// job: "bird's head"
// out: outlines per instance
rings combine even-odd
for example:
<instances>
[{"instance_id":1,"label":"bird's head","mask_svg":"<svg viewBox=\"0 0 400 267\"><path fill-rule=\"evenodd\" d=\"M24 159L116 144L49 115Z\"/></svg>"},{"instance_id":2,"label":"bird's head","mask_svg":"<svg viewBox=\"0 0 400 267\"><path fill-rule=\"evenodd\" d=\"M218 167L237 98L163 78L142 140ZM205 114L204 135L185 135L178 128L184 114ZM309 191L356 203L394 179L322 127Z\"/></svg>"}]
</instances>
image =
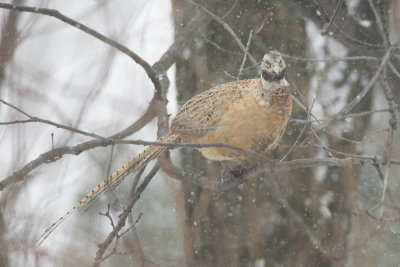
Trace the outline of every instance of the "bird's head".
<instances>
[{"instance_id":1,"label":"bird's head","mask_svg":"<svg viewBox=\"0 0 400 267\"><path fill-rule=\"evenodd\" d=\"M280 53L276 51L270 51L264 55L261 65L261 78L267 82L271 82L278 81L282 80L284 77L286 65Z\"/></svg>"}]
</instances>

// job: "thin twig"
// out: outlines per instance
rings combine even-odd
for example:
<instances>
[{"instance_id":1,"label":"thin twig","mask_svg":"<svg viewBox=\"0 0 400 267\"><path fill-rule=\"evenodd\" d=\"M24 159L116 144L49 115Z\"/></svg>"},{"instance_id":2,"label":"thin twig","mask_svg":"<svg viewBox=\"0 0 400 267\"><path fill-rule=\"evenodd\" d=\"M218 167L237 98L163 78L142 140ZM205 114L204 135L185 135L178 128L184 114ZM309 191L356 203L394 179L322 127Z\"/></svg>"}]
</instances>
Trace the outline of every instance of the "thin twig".
<instances>
[{"instance_id":1,"label":"thin twig","mask_svg":"<svg viewBox=\"0 0 400 267\"><path fill-rule=\"evenodd\" d=\"M325 23L325 24L321 32L321 35L326 35L329 30L329 29L331 26L343 2L343 0L338 0L338 2L333 14L330 19L328 23Z\"/></svg>"},{"instance_id":2,"label":"thin twig","mask_svg":"<svg viewBox=\"0 0 400 267\"><path fill-rule=\"evenodd\" d=\"M392 154L393 142L393 130L392 128L389 132L386 143L386 146L385 157L387 161L388 162L386 166L384 179L383 182L381 200L380 202L382 206L380 210L379 215L381 218L383 216L384 208L384 202L388 184L390 172L390 167L391 163L390 162Z\"/></svg>"},{"instance_id":3,"label":"thin twig","mask_svg":"<svg viewBox=\"0 0 400 267\"><path fill-rule=\"evenodd\" d=\"M113 154L115 145L112 145L111 148L110 154L108 162L107 172L106 177L109 177L110 175L111 167L113 158ZM108 179L105 180L108 182Z\"/></svg>"},{"instance_id":4,"label":"thin twig","mask_svg":"<svg viewBox=\"0 0 400 267\"><path fill-rule=\"evenodd\" d=\"M394 29L397 35L397 40L400 41L400 19L399 1L397 0L393 0L391 1L392 5L392 17L393 25L392 29Z\"/></svg>"},{"instance_id":5,"label":"thin twig","mask_svg":"<svg viewBox=\"0 0 400 267\"><path fill-rule=\"evenodd\" d=\"M393 142L394 131L395 131L397 127L396 108L396 103L395 105L392 89L387 82L387 77L386 68L385 68L382 75L381 80L383 90L386 98L388 102L391 116L389 122L390 127L387 139L384 150L384 156L388 162L387 166L386 166L382 189L381 203L382 205L378 216L383 217L384 202L388 184L390 172L390 161L392 156Z\"/></svg>"},{"instance_id":6,"label":"thin twig","mask_svg":"<svg viewBox=\"0 0 400 267\"><path fill-rule=\"evenodd\" d=\"M369 82L357 96L340 111L337 115L338 116L344 115L351 111L354 107L356 105L361 101L374 85L380 76L383 69L386 65L386 64L389 60L392 52L393 47L390 47L386 52L382 59L382 60L379 67Z\"/></svg>"},{"instance_id":7,"label":"thin twig","mask_svg":"<svg viewBox=\"0 0 400 267\"><path fill-rule=\"evenodd\" d=\"M284 161L287 157L293 150L296 147L300 140L302 138L307 127L307 124L305 124L300 133L293 144L289 149L286 154L282 157L280 161Z\"/></svg>"},{"instance_id":8,"label":"thin twig","mask_svg":"<svg viewBox=\"0 0 400 267\"><path fill-rule=\"evenodd\" d=\"M376 109L372 110L363 112L355 113L348 113L350 114L340 116L335 118L339 120L340 119L344 119L357 118L366 116L373 115L377 113L386 112L390 112L390 109ZM290 118L289 121L294 123L301 124L308 124L316 122L321 122L330 121L333 120L329 118L325 119L312 120L311 118L310 120L300 119Z\"/></svg>"},{"instance_id":9,"label":"thin twig","mask_svg":"<svg viewBox=\"0 0 400 267\"><path fill-rule=\"evenodd\" d=\"M99 215L104 216L108 218L113 229L115 227L114 222L110 214L110 207L111 207L109 203L107 206L107 211L105 212L98 212Z\"/></svg>"},{"instance_id":10,"label":"thin twig","mask_svg":"<svg viewBox=\"0 0 400 267\"><path fill-rule=\"evenodd\" d=\"M254 34L255 35L257 35L264 27L270 15L271 10L273 10L273 8L267 8L265 17L264 18L262 22L262 23L259 28Z\"/></svg>"},{"instance_id":11,"label":"thin twig","mask_svg":"<svg viewBox=\"0 0 400 267\"><path fill-rule=\"evenodd\" d=\"M354 140L340 136L331 132L332 131L326 130L325 129L324 133L331 136L341 140L344 141L355 144L365 144L365 142L361 141Z\"/></svg>"},{"instance_id":12,"label":"thin twig","mask_svg":"<svg viewBox=\"0 0 400 267\"><path fill-rule=\"evenodd\" d=\"M300 212L296 209L292 207L292 206L285 197L281 194L279 194L280 191L278 187L278 190L273 190L273 194L275 195L275 199L279 199L278 200L285 208L289 213L291 218L293 218L295 222L296 221L298 226L301 227L303 233L304 231L315 248L317 250L322 254L327 255L329 254L329 249L325 248L320 239L314 233L311 229L310 225L306 223L302 216L300 216ZM276 185L279 187L279 184Z\"/></svg>"},{"instance_id":13,"label":"thin twig","mask_svg":"<svg viewBox=\"0 0 400 267\"><path fill-rule=\"evenodd\" d=\"M202 11L208 15L214 20L223 26L223 27L231 36L242 51L244 54L246 50L246 48L245 47L239 38L230 26L226 22L209 10L201 5L195 2L190 0L185 0L188 2L196 6L202 10ZM257 61L253 58L251 54L248 54L250 61L251 59L252 64L257 64Z\"/></svg>"},{"instance_id":14,"label":"thin twig","mask_svg":"<svg viewBox=\"0 0 400 267\"><path fill-rule=\"evenodd\" d=\"M248 39L246 46L245 53L243 57L243 58L238 74L236 80L240 80L242 75L243 69L246 62L247 57L253 35L253 30L250 30L249 36Z\"/></svg>"},{"instance_id":15,"label":"thin twig","mask_svg":"<svg viewBox=\"0 0 400 267\"><path fill-rule=\"evenodd\" d=\"M309 124L305 124L299 135L296 139L294 143L290 148L286 154L284 155L280 161L284 161L286 158L292 151L298 143L299 141L302 137L306 129ZM315 101L315 97L307 113L307 120L309 120L310 114L314 105Z\"/></svg>"},{"instance_id":16,"label":"thin twig","mask_svg":"<svg viewBox=\"0 0 400 267\"><path fill-rule=\"evenodd\" d=\"M388 112L391 110L387 109L373 109L375 110L365 111L366 112L353 113L345 114L347 115L338 116L337 119L355 118L357 118L365 116L371 115L382 112Z\"/></svg>"},{"instance_id":17,"label":"thin twig","mask_svg":"<svg viewBox=\"0 0 400 267\"><path fill-rule=\"evenodd\" d=\"M332 25L344 39L348 41L363 47L363 48L367 48L378 49L385 48L385 46L380 44L373 44L362 41L357 39L352 36L350 36L334 23L336 22L332 22ZM322 6L319 1L320 0L311 0L315 3L314 4L323 17L325 21L325 23L328 23L330 19L329 15L327 14ZM397 54L397 49L395 49L395 50Z\"/></svg>"},{"instance_id":18,"label":"thin twig","mask_svg":"<svg viewBox=\"0 0 400 267\"><path fill-rule=\"evenodd\" d=\"M373 4L372 0L368 0L368 2L372 10L375 17L376 22L379 28L384 45L388 48L389 48L390 44L390 42L387 35L382 22L381 17L379 14L378 10L376 9L374 3Z\"/></svg>"},{"instance_id":19,"label":"thin twig","mask_svg":"<svg viewBox=\"0 0 400 267\"><path fill-rule=\"evenodd\" d=\"M393 208L397 210L398 212L400 211L400 207L397 205L396 204L396 200L393 195L390 189L391 188L387 188L387 193L390 199L394 205L393 204ZM382 183L384 182L385 178L383 173L381 169L379 164L372 164L375 168Z\"/></svg>"},{"instance_id":20,"label":"thin twig","mask_svg":"<svg viewBox=\"0 0 400 267\"><path fill-rule=\"evenodd\" d=\"M46 124L50 125L73 132L86 136L89 136L95 138L100 138L98 139L105 138L101 136L94 133L90 133L73 127L68 126L48 120L33 116L22 110L2 99L0 99L0 102L16 110L26 116L29 117L29 120L15 121L14 121L13 125L17 122L22 123L33 122L37 122ZM6 123L0 123L0 125L4 124Z\"/></svg>"},{"instance_id":21,"label":"thin twig","mask_svg":"<svg viewBox=\"0 0 400 267\"><path fill-rule=\"evenodd\" d=\"M118 197L114 194L113 189L114 188L112 185L110 186L108 177L111 175L111 169L113 158L113 154L115 145L111 145L111 149L109 158L108 163L106 175L104 180L106 184L106 189L107 191L112 197L113 198L112 201L118 201Z\"/></svg>"},{"instance_id":22,"label":"thin twig","mask_svg":"<svg viewBox=\"0 0 400 267\"><path fill-rule=\"evenodd\" d=\"M324 18L326 22L329 22L329 16L320 3L319 0L311 0L315 3L314 4L318 10Z\"/></svg>"},{"instance_id":23,"label":"thin twig","mask_svg":"<svg viewBox=\"0 0 400 267\"><path fill-rule=\"evenodd\" d=\"M54 133L51 133L51 146L54 151L54 146L55 148L54 143Z\"/></svg>"},{"instance_id":24,"label":"thin twig","mask_svg":"<svg viewBox=\"0 0 400 267\"><path fill-rule=\"evenodd\" d=\"M314 127L310 127L310 129L312 133L315 138L320 144L321 148L327 152L329 156L334 158L335 157L331 152L329 147L327 146L329 145L324 144L324 142L319 136L315 130Z\"/></svg>"},{"instance_id":25,"label":"thin twig","mask_svg":"<svg viewBox=\"0 0 400 267\"><path fill-rule=\"evenodd\" d=\"M228 77L232 79L232 80L236 80L236 77L226 71L222 72Z\"/></svg>"},{"instance_id":26,"label":"thin twig","mask_svg":"<svg viewBox=\"0 0 400 267\"><path fill-rule=\"evenodd\" d=\"M99 266L103 259L103 256L106 250L114 239L125 225L126 219L132 208L143 192L147 187L151 180L158 171L160 167L157 163L150 172L145 178L141 184L135 192L130 198L127 206L124 210L119 216L119 221L113 229L109 234L107 238L99 245L99 249L96 253L96 255L93 266Z\"/></svg>"},{"instance_id":27,"label":"thin twig","mask_svg":"<svg viewBox=\"0 0 400 267\"><path fill-rule=\"evenodd\" d=\"M210 40L205 38L206 43L210 44L216 48L222 51L223 52L228 53L234 55L241 55L240 53L228 50L220 46L216 43Z\"/></svg>"},{"instance_id":28,"label":"thin twig","mask_svg":"<svg viewBox=\"0 0 400 267\"><path fill-rule=\"evenodd\" d=\"M390 68L397 77L400 78L400 73L393 65L389 60L388 64Z\"/></svg>"},{"instance_id":29,"label":"thin twig","mask_svg":"<svg viewBox=\"0 0 400 267\"><path fill-rule=\"evenodd\" d=\"M126 231L121 234L121 236L130 231L132 232L134 247L131 252L134 252L138 254L140 261L140 266L144 267L145 263L149 261L146 256L143 248L140 241L136 226L143 214L141 211L140 213L136 220L134 222L133 220L132 211L128 216L128 220L130 224L130 226Z\"/></svg>"},{"instance_id":30,"label":"thin twig","mask_svg":"<svg viewBox=\"0 0 400 267\"><path fill-rule=\"evenodd\" d=\"M74 146L65 146L53 149L44 153L40 155L35 159L31 161L24 166L20 169L0 182L0 192L9 185L23 180L26 175L39 166L45 163L53 162L59 160L62 156L67 154L78 155L84 151L98 147L107 146L112 144L112 140L117 140L121 138L128 136L141 129L145 125L153 119L155 115L153 106L154 105L150 104L146 112L135 122L125 129L107 138L100 138L88 141L78 144Z\"/></svg>"},{"instance_id":31,"label":"thin twig","mask_svg":"<svg viewBox=\"0 0 400 267\"><path fill-rule=\"evenodd\" d=\"M383 75L380 80L383 86L382 88L383 88L384 93L389 105L390 118L389 123L390 126L393 131L397 129L397 115L396 111L397 105L394 100L393 90L387 81L388 81L386 69L383 71Z\"/></svg>"},{"instance_id":32,"label":"thin twig","mask_svg":"<svg viewBox=\"0 0 400 267\"><path fill-rule=\"evenodd\" d=\"M74 27L75 28L93 36L103 42L113 47L131 58L144 69L154 85L156 90L161 94L161 85L156 73L152 67L148 63L135 53L125 46L105 36L83 24L68 17L64 15L57 10L44 8L32 7L16 5L12 4L0 3L0 8L8 9L13 11L26 12L40 14L53 17L62 21Z\"/></svg>"},{"instance_id":33,"label":"thin twig","mask_svg":"<svg viewBox=\"0 0 400 267\"><path fill-rule=\"evenodd\" d=\"M239 0L235 0L235 1L231 7L227 12L227 13L222 16L221 19L224 19L226 17L233 11L237 4Z\"/></svg>"},{"instance_id":34,"label":"thin twig","mask_svg":"<svg viewBox=\"0 0 400 267\"><path fill-rule=\"evenodd\" d=\"M378 61L379 59L380 58L369 56L361 56L341 57L337 57L317 58L310 58L298 57L285 54L282 54L282 56L286 59L297 61L310 62L332 62L345 61L364 60Z\"/></svg>"},{"instance_id":35,"label":"thin twig","mask_svg":"<svg viewBox=\"0 0 400 267\"><path fill-rule=\"evenodd\" d=\"M26 123L35 122L35 121L31 119L27 119L25 120L17 120L4 122L0 122L0 125L6 125L21 124Z\"/></svg>"},{"instance_id":36,"label":"thin twig","mask_svg":"<svg viewBox=\"0 0 400 267\"><path fill-rule=\"evenodd\" d=\"M103 139L96 139L70 147L68 146L60 147L42 154L38 157L28 163L20 169L0 182L0 192L9 185L23 180L25 176L40 165L58 160L64 155L69 154L77 155L89 149L101 146L107 146L111 144ZM200 19L199 12L197 12L193 18L183 29L181 33L174 42L162 56L153 66L157 73L163 74L175 61L175 56L182 51L182 47L187 44L187 37L193 30L196 24ZM155 117L158 113L159 107L162 106L161 102L166 101L162 97L160 102L160 94L157 93L150 103L148 108L143 116L135 122L125 129L109 137L112 139L121 139L132 134L140 129ZM15 6L20 11L25 11L30 12L43 11L48 12L47 9L41 9ZM15 5L4 4L0 4L0 8L14 9ZM165 79L160 79L160 87L169 81L166 76ZM159 122L165 124L165 119ZM70 23L73 20L66 18ZM74 26L81 25L80 23L72 25ZM53 12L59 14L58 10ZM98 33L93 36L102 35Z\"/></svg>"}]
</instances>

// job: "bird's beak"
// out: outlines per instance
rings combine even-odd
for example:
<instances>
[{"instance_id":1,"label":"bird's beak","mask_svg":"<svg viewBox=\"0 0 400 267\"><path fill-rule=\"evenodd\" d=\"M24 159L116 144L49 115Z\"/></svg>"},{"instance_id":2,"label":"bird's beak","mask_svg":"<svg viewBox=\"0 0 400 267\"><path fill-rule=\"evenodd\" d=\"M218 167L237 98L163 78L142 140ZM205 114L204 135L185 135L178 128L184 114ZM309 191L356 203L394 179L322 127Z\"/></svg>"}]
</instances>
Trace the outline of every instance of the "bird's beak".
<instances>
[{"instance_id":1,"label":"bird's beak","mask_svg":"<svg viewBox=\"0 0 400 267\"><path fill-rule=\"evenodd\" d=\"M280 70L281 69L277 66L273 67L273 70L276 75L278 75Z\"/></svg>"}]
</instances>

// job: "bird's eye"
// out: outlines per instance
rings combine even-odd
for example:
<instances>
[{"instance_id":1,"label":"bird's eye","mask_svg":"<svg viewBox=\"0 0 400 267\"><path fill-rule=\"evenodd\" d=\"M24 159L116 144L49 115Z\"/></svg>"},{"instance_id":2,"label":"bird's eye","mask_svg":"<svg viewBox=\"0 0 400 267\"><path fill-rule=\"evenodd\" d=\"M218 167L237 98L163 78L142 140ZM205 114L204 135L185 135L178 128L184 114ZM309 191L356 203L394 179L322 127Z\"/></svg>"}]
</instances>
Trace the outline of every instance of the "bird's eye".
<instances>
[{"instance_id":1,"label":"bird's eye","mask_svg":"<svg viewBox=\"0 0 400 267\"><path fill-rule=\"evenodd\" d=\"M271 63L268 61L265 63L267 67L271 67Z\"/></svg>"}]
</instances>

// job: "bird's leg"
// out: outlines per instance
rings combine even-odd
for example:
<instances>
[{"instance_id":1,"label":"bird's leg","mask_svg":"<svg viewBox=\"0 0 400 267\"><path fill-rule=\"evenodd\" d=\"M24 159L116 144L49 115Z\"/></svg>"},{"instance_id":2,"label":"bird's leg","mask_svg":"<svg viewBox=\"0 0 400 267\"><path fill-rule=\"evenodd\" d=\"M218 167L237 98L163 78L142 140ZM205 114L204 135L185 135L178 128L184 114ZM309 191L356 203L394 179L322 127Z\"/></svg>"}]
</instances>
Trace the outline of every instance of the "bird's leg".
<instances>
[{"instance_id":1,"label":"bird's leg","mask_svg":"<svg viewBox=\"0 0 400 267\"><path fill-rule=\"evenodd\" d=\"M237 165L239 166L235 169L234 169L230 172L233 177L238 180L240 184L244 184L243 173L245 169L243 166L244 165Z\"/></svg>"},{"instance_id":2,"label":"bird's leg","mask_svg":"<svg viewBox=\"0 0 400 267\"><path fill-rule=\"evenodd\" d=\"M239 160L241 161L236 161L237 164L236 167L237 168L231 169L230 173L234 178L238 180L240 184L243 184L245 182L244 173L248 170L254 167L255 167L256 163L253 161L254 162L243 160Z\"/></svg>"},{"instance_id":3,"label":"bird's leg","mask_svg":"<svg viewBox=\"0 0 400 267\"><path fill-rule=\"evenodd\" d=\"M243 175L244 171L253 165L243 160L234 160L232 161L225 161L221 163L222 167L222 175L228 173L232 176L233 176L233 178L238 180L240 184L244 183Z\"/></svg>"},{"instance_id":4,"label":"bird's leg","mask_svg":"<svg viewBox=\"0 0 400 267\"><path fill-rule=\"evenodd\" d=\"M231 160L233 161L221 161L221 171L220 175L223 176L227 174L228 173L232 174L234 173L238 173L240 168L240 162L235 161Z\"/></svg>"}]
</instances>

